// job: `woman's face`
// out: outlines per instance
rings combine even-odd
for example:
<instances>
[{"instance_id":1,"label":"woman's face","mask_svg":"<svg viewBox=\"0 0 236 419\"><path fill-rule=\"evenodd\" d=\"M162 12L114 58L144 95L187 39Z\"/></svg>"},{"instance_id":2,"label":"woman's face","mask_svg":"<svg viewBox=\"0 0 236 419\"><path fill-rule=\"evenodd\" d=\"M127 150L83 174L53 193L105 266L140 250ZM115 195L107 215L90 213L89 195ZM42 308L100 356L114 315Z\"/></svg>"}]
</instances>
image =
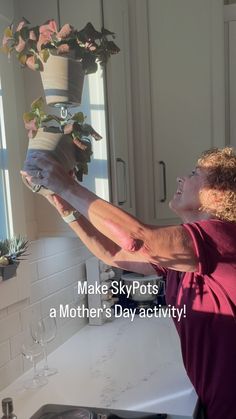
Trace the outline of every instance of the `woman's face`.
<instances>
[{"instance_id":1,"label":"woman's face","mask_svg":"<svg viewBox=\"0 0 236 419\"><path fill-rule=\"evenodd\" d=\"M197 167L188 176L182 177L177 177L177 189L174 195L169 204L170 208L175 212L183 219L190 218L194 217L194 215L199 215L199 210L201 206L200 198L199 193L200 191L206 183L206 179L205 175L201 169Z\"/></svg>"}]
</instances>

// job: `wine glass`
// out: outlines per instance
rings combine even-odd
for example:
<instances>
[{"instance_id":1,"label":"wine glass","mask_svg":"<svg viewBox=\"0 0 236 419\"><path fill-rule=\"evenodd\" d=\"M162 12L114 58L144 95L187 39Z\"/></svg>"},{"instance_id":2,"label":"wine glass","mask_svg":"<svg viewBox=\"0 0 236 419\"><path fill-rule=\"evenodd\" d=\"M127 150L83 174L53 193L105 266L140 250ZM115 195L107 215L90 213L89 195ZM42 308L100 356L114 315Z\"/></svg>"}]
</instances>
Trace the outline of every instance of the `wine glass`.
<instances>
[{"instance_id":1,"label":"wine glass","mask_svg":"<svg viewBox=\"0 0 236 419\"><path fill-rule=\"evenodd\" d=\"M38 344L34 342L27 342L22 345L21 350L22 353L25 358L33 363L33 377L29 379L24 382L24 388L27 389L36 389L48 383L48 379L46 377L40 376L38 375L36 367L36 360L42 353L42 347Z\"/></svg>"},{"instance_id":2,"label":"wine glass","mask_svg":"<svg viewBox=\"0 0 236 419\"><path fill-rule=\"evenodd\" d=\"M53 375L57 373L57 368L51 368L48 366L47 351L47 344L53 340L56 336L57 329L56 320L54 317L47 316L33 322L32 322L30 327L33 340L41 345L43 351L45 363L43 369L38 373L47 376Z\"/></svg>"}]
</instances>

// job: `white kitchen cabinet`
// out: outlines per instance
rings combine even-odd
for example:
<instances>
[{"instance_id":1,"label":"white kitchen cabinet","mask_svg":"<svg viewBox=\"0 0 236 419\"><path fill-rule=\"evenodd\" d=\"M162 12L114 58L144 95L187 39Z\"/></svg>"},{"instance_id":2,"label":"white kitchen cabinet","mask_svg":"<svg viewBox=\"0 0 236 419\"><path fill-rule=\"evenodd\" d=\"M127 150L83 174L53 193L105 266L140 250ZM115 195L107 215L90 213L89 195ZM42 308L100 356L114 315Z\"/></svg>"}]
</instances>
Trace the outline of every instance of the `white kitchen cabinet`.
<instances>
[{"instance_id":1,"label":"white kitchen cabinet","mask_svg":"<svg viewBox=\"0 0 236 419\"><path fill-rule=\"evenodd\" d=\"M111 59L107 66L106 78L107 84L108 118L109 139L111 170L112 192L112 202L123 209L135 215L135 191L134 154L133 147L135 140L133 136L133 130L132 107L131 97L133 93L131 89L131 80L132 76L131 69L131 53L132 45L130 40L129 27L129 1L125 0L103 0L103 6L104 26L117 34L115 41L121 50L119 54Z\"/></svg>"},{"instance_id":2,"label":"white kitchen cabinet","mask_svg":"<svg viewBox=\"0 0 236 419\"><path fill-rule=\"evenodd\" d=\"M137 215L148 223L167 224L175 222L175 215L168 209L168 203L176 189L176 176L188 173L193 167L199 154L203 151L214 146L224 146L224 57L223 34L223 2L219 0L179 0L175 2L171 0L138 0L130 3L132 67L135 151L135 175Z\"/></svg>"}]
</instances>

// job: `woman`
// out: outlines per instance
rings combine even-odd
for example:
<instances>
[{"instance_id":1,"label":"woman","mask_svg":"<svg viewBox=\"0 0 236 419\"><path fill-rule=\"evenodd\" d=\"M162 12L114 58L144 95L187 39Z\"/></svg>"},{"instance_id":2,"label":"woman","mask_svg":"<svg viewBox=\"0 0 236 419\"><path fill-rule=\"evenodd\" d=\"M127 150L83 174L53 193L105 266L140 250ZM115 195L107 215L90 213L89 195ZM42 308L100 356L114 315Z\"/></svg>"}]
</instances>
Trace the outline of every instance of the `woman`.
<instances>
[{"instance_id":1,"label":"woman","mask_svg":"<svg viewBox=\"0 0 236 419\"><path fill-rule=\"evenodd\" d=\"M200 158L195 169L189 176L177 178L177 190L170 203L170 207L183 221L182 225L161 227L146 225L137 219L111 204L102 200L79 184L66 174L58 164L46 155L36 153L28 164L29 170L23 173L31 182L43 185L57 194L50 198L62 216L69 213L75 208L81 215L69 224L93 254L108 264L144 274L151 274L157 271L164 271L167 277L166 299L167 303L179 308L186 304L186 317L175 323L180 337L183 359L186 370L204 407L207 419L236 419L236 392L235 388L236 372L236 155L231 148L208 150ZM38 167L38 171L30 170L31 165Z\"/></svg>"}]
</instances>

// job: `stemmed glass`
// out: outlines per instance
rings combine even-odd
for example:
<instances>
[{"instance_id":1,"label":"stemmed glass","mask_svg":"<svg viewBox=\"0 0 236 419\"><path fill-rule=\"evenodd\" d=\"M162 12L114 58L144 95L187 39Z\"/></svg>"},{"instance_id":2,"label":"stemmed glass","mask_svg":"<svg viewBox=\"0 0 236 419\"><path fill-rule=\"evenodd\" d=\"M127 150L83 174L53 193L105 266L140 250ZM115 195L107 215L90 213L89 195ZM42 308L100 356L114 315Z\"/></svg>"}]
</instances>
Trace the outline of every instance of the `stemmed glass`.
<instances>
[{"instance_id":1,"label":"stemmed glass","mask_svg":"<svg viewBox=\"0 0 236 419\"><path fill-rule=\"evenodd\" d=\"M48 316L41 319L32 322L30 327L33 340L41 345L43 351L45 363L43 369L38 373L47 376L53 375L57 373L57 368L51 368L48 366L47 351L47 344L53 340L56 337L57 327L55 318Z\"/></svg>"},{"instance_id":2,"label":"stemmed glass","mask_svg":"<svg viewBox=\"0 0 236 419\"><path fill-rule=\"evenodd\" d=\"M33 364L33 378L29 379L24 382L24 388L27 389L36 389L48 383L48 379L45 377L39 376L37 372L36 365L36 358L38 358L42 353L42 347L36 343L34 342L27 342L22 345L21 351L23 355L26 359L31 361Z\"/></svg>"}]
</instances>

